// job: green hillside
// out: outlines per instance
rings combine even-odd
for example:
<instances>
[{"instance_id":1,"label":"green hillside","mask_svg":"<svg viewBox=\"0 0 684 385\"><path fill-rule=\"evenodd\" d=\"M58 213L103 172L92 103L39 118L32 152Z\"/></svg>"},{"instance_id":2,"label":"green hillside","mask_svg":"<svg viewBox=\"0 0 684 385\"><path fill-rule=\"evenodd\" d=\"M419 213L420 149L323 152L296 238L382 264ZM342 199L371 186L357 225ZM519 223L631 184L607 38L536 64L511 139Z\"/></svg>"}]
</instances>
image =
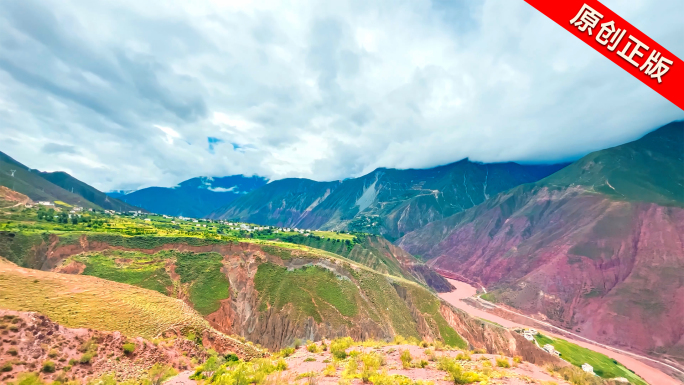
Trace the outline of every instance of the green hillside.
<instances>
[{"instance_id":1,"label":"green hillside","mask_svg":"<svg viewBox=\"0 0 684 385\"><path fill-rule=\"evenodd\" d=\"M673 122L654 131L635 141L604 150L593 152L554 174L540 181L538 185L553 187L565 187L580 185L598 193L610 196L619 200L650 202L670 206L684 206L684 122Z\"/></svg>"},{"instance_id":2,"label":"green hillside","mask_svg":"<svg viewBox=\"0 0 684 385\"><path fill-rule=\"evenodd\" d=\"M479 204L491 196L520 184L536 181L560 169L565 165L540 166L511 163L481 164L466 159L448 165L427 169L410 169L404 170L380 168L362 177L349 179L339 182L317 182L305 179L286 179L272 182L267 185L239 198L212 214L212 218L232 219L266 225L286 226L313 229L342 229L380 234L391 240L395 239L430 222L441 219Z\"/></svg>"},{"instance_id":3,"label":"green hillside","mask_svg":"<svg viewBox=\"0 0 684 385\"><path fill-rule=\"evenodd\" d=\"M128 204L118 199L110 197L98 190L64 172L39 172L40 176L67 191L78 195L84 198L94 204L105 209L119 211L121 212L126 211L139 210L139 208Z\"/></svg>"},{"instance_id":4,"label":"green hillside","mask_svg":"<svg viewBox=\"0 0 684 385\"><path fill-rule=\"evenodd\" d=\"M102 209L109 209L119 211L138 210L138 208L127 204L117 199L109 197L105 194L64 172L42 172L25 166L4 153L0 152L0 185L4 186L23 194L35 201L57 201L64 202L70 205L77 205L85 208Z\"/></svg>"},{"instance_id":5,"label":"green hillside","mask_svg":"<svg viewBox=\"0 0 684 385\"><path fill-rule=\"evenodd\" d=\"M100 207L79 195L68 191L43 178L37 170L32 170L3 153L0 151L0 185L4 186L23 194L35 201L61 201L73 205L78 205L87 208L98 208Z\"/></svg>"}]
</instances>

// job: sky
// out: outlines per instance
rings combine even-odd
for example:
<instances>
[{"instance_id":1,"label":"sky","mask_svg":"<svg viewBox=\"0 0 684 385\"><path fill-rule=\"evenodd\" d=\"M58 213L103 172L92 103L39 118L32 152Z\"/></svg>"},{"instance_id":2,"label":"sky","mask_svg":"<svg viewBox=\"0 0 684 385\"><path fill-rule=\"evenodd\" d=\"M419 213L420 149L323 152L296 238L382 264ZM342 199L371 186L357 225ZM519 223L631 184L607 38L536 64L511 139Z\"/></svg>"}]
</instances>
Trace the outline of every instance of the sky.
<instances>
[{"instance_id":1,"label":"sky","mask_svg":"<svg viewBox=\"0 0 684 385\"><path fill-rule=\"evenodd\" d=\"M521 0L396 0L360 1L138 0L9 0L0 2L0 150L30 167L46 171L63 170L103 191L173 185L195 176L260 175L272 179L288 177L334 180L363 175L379 167L426 168L468 158L474 161L541 163L573 160L589 152L630 141L670 121L684 118L684 112ZM604 4L679 57L684 58L684 3L680 0L603 0Z\"/></svg>"}]
</instances>

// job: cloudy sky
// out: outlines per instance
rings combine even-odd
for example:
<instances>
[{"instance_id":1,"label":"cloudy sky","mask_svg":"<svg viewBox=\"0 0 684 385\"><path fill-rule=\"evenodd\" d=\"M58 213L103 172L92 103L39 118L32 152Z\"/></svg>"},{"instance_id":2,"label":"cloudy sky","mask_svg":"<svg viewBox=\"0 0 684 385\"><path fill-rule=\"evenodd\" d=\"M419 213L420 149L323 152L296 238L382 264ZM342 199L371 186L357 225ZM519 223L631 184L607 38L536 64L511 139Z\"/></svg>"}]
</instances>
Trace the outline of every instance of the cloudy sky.
<instances>
[{"instance_id":1,"label":"cloudy sky","mask_svg":"<svg viewBox=\"0 0 684 385\"><path fill-rule=\"evenodd\" d=\"M182 180L201 175L259 174L273 179L293 176L324 180L358 176L379 167L429 167L458 160L544 162L573 159L590 151L629 141L667 122L684 118L682 111L521 0L431 0L327 1L167 0L0 0L0 150L30 167L48 171L63 170L103 190L175 185ZM682 59L684 55L684 3L680 0L603 0L605 4Z\"/></svg>"}]
</instances>

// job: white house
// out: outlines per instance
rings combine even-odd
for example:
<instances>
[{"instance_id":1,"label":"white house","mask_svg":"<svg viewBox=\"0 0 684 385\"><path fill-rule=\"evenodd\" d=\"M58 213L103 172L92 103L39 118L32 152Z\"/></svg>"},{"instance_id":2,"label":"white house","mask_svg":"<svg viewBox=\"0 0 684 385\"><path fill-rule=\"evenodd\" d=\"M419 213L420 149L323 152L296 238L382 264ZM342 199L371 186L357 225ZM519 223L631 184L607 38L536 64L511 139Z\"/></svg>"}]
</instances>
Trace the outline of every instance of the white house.
<instances>
[{"instance_id":1,"label":"white house","mask_svg":"<svg viewBox=\"0 0 684 385\"><path fill-rule=\"evenodd\" d=\"M47 201L39 201L38 203L39 205L48 206L54 206L54 203Z\"/></svg>"},{"instance_id":2,"label":"white house","mask_svg":"<svg viewBox=\"0 0 684 385\"><path fill-rule=\"evenodd\" d=\"M593 374L594 374L593 367L587 363L584 363L581 367L583 371Z\"/></svg>"},{"instance_id":3,"label":"white house","mask_svg":"<svg viewBox=\"0 0 684 385\"><path fill-rule=\"evenodd\" d=\"M151 222L151 219L149 218L145 218L144 221L149 222Z\"/></svg>"},{"instance_id":4,"label":"white house","mask_svg":"<svg viewBox=\"0 0 684 385\"><path fill-rule=\"evenodd\" d=\"M548 344L545 344L542 349L548 353L551 354L558 356L560 356L560 352L556 351L554 347L552 345Z\"/></svg>"}]
</instances>

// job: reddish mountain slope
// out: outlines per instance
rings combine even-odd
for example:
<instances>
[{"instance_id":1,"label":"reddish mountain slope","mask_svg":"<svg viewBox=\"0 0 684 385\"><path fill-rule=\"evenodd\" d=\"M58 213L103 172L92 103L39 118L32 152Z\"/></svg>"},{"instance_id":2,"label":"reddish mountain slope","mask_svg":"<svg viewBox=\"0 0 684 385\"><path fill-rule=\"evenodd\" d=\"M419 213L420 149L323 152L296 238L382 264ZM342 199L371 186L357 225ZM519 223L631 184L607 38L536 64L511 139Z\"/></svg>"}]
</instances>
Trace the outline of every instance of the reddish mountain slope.
<instances>
[{"instance_id":1,"label":"reddish mountain slope","mask_svg":"<svg viewBox=\"0 0 684 385\"><path fill-rule=\"evenodd\" d=\"M551 320L558 325L573 329L590 338L646 352L684 357L684 211L681 207L684 194L684 123L674 123L658 130L635 142L591 154L565 169L535 184L520 186L467 211L431 224L400 239L397 244L412 254L430 258L429 265L460 274L480 282L491 290L490 298Z\"/></svg>"}]
</instances>

